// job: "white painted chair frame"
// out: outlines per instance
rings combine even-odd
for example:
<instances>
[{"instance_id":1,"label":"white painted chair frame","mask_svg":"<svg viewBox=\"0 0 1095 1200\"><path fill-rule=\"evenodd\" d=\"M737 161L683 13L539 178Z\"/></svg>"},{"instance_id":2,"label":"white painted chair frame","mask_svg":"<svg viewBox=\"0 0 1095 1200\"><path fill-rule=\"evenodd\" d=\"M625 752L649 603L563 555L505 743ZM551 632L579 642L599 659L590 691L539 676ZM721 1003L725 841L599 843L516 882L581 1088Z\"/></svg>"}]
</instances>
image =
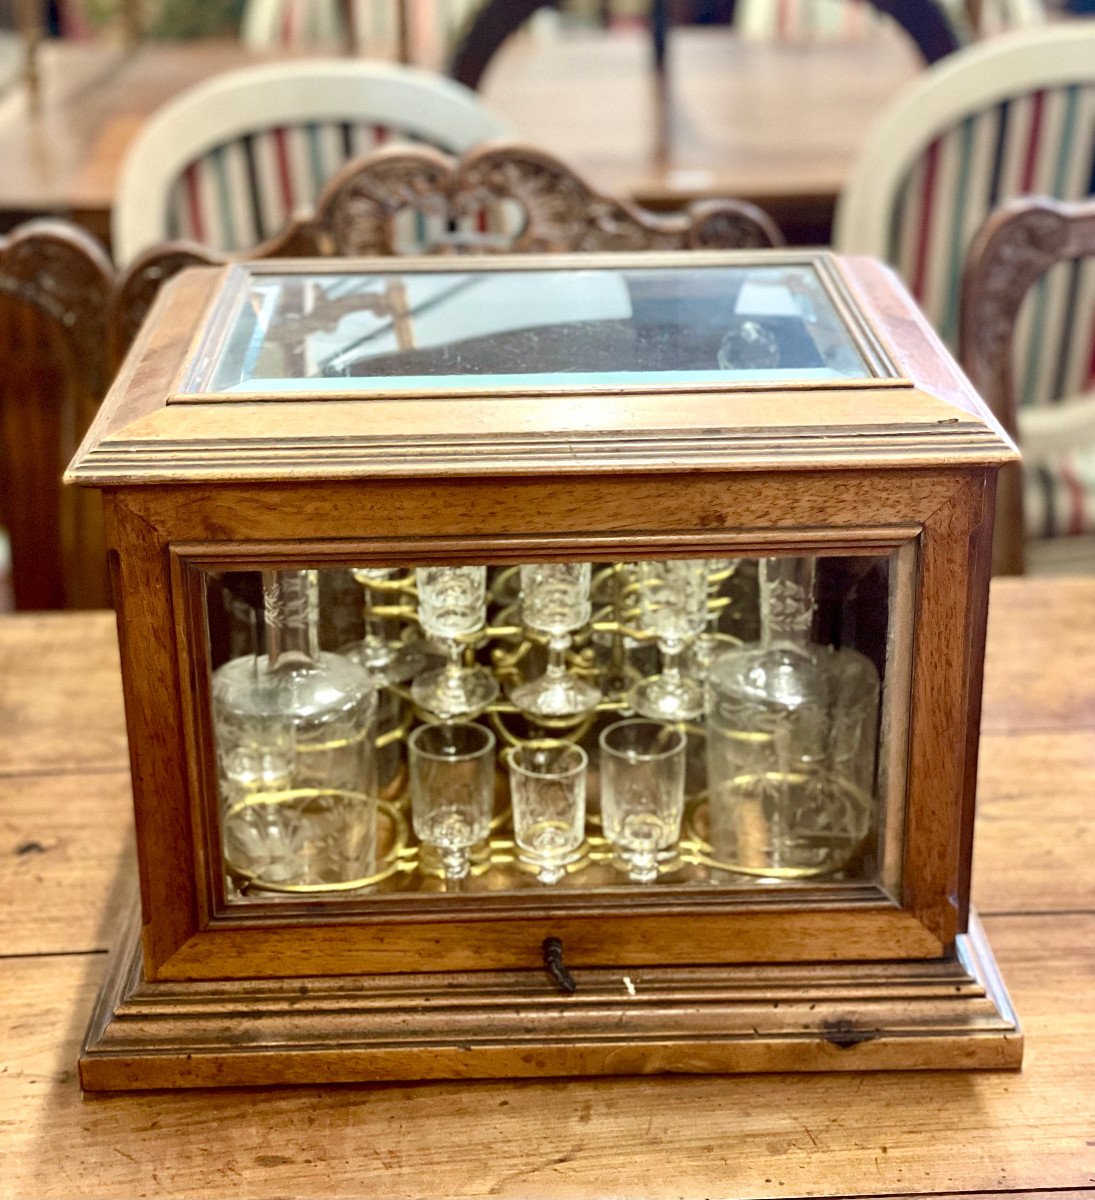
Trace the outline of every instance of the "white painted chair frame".
<instances>
[{"instance_id":1,"label":"white painted chair frame","mask_svg":"<svg viewBox=\"0 0 1095 1200\"><path fill-rule=\"evenodd\" d=\"M485 140L509 136L511 128L487 109L473 92L457 83L415 68L350 60L303 60L245 68L228 72L182 94L150 117L131 147L122 166L112 221L113 250L117 264L127 264L143 249L165 238L170 193L184 168L212 148L246 134L283 125L330 121L358 121L391 126L458 156Z\"/></svg>"},{"instance_id":2,"label":"white painted chair frame","mask_svg":"<svg viewBox=\"0 0 1095 1200\"><path fill-rule=\"evenodd\" d=\"M895 100L874 126L839 201L834 223L833 247L840 252L885 257L888 252L890 221L904 181L931 141L966 115L984 110L1022 93L1095 80L1095 21L1073 20L1031 29L1016 30L958 52L929 68Z\"/></svg>"}]
</instances>

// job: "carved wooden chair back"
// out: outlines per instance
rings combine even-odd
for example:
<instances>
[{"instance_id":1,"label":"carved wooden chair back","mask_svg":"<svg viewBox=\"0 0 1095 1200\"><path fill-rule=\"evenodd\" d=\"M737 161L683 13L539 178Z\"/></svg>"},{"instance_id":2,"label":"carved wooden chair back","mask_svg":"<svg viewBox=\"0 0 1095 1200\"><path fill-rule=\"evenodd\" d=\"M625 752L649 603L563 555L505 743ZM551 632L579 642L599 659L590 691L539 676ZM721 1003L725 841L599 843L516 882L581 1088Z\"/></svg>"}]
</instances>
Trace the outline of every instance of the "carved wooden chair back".
<instances>
[{"instance_id":1,"label":"carved wooden chair back","mask_svg":"<svg viewBox=\"0 0 1095 1200\"><path fill-rule=\"evenodd\" d=\"M61 477L93 417L111 379L107 342L107 309L114 282L114 270L98 243L68 223L40 221L27 224L0 242L0 359L5 364L0 384L0 522L10 542L15 606L20 609L87 608L109 606L110 596L105 561L101 503L96 495L61 485Z\"/></svg>"},{"instance_id":2,"label":"carved wooden chair back","mask_svg":"<svg viewBox=\"0 0 1095 1200\"><path fill-rule=\"evenodd\" d=\"M700 248L752 248L782 244L782 236L772 220L754 205L730 200L699 203L680 215L656 216L627 203L604 197L552 155L516 144L498 143L474 149L458 160L425 146L386 148L348 164L326 187L313 214L294 221L279 238L254 252L263 257L289 255L387 256L411 253L522 252L531 253ZM193 244L168 243L141 254L120 279L112 316L113 344L119 354L130 343L162 281L186 265L225 261L227 256Z\"/></svg>"},{"instance_id":3,"label":"carved wooden chair back","mask_svg":"<svg viewBox=\"0 0 1095 1200\"><path fill-rule=\"evenodd\" d=\"M1095 201L1067 205L1045 200L1014 201L993 215L973 241L961 285L960 356L970 378L1025 454L1022 468L1002 472L998 484L994 570L998 573L1023 573L1027 539L1066 534L1095 535L1095 389L1087 398L1050 406L1020 408L1017 379L1027 364L1015 354L1017 329L1028 296L1057 264L1067 264L1076 280L1081 261L1095 262ZM1068 328L1072 354L1087 367L1089 389L1095 382L1095 276L1087 275L1088 286L1071 294Z\"/></svg>"},{"instance_id":4,"label":"carved wooden chair back","mask_svg":"<svg viewBox=\"0 0 1095 1200\"><path fill-rule=\"evenodd\" d=\"M989 213L1010 198L1038 193L1064 200L1081 200L1095 191L1095 22L1067 21L1005 35L961 51L930 69L896 100L875 126L838 205L833 242L838 251L875 255L894 264L945 341L957 350L960 277L967 247ZM1015 333L1016 347L1025 369L1017 383L1021 405L1044 405L1081 388L1091 364L1081 359L1072 340L1069 297L1095 284L1090 268L1065 266L1039 282Z\"/></svg>"},{"instance_id":5,"label":"carved wooden chair back","mask_svg":"<svg viewBox=\"0 0 1095 1200\"><path fill-rule=\"evenodd\" d=\"M113 215L113 243L117 262L128 263L141 250L166 239L188 239L228 253L248 249L277 234L300 207L308 208L344 162L386 141L421 142L455 154L507 133L507 126L463 86L414 68L344 59L277 63L227 72L182 94L147 121L123 163Z\"/></svg>"}]
</instances>

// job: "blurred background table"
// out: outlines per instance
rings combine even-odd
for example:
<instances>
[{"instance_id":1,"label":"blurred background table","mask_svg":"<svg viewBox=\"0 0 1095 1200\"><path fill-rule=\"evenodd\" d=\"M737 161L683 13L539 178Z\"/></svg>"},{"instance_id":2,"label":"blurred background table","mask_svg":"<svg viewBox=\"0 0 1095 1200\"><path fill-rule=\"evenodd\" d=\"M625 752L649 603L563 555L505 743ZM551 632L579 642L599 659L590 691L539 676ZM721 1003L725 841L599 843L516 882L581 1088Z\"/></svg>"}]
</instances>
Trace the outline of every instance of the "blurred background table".
<instances>
[{"instance_id":1,"label":"blurred background table","mask_svg":"<svg viewBox=\"0 0 1095 1200\"><path fill-rule=\"evenodd\" d=\"M0 948L5 986L0 993L0 1194L5 1197L264 1196L738 1197L846 1195L1091 1196L1095 1174L1095 854L1090 813L1095 784L1095 580L1004 580L992 584L973 892L1026 1032L1023 1072L673 1077L504 1081L108 1096L82 1101L75 1074L76 1053L106 964L106 937L134 872L127 758L112 615L104 613L0 617Z\"/></svg>"},{"instance_id":2,"label":"blurred background table","mask_svg":"<svg viewBox=\"0 0 1095 1200\"><path fill-rule=\"evenodd\" d=\"M698 198L727 196L759 202L797 243L827 241L836 196L877 112L920 68L913 45L900 36L868 43L799 44L743 42L727 29L680 28L670 44L669 96L659 98L650 66L650 40L643 30L565 33L547 40L524 35L510 40L489 68L482 89L483 101L511 123L518 138L555 153L600 189L657 208L674 208ZM105 241L120 160L147 115L183 90L215 74L259 60L235 42L148 42L130 52L102 43L49 42L42 46L41 108L31 114L23 89L11 88L0 100L0 232L31 216L68 215Z\"/></svg>"}]
</instances>

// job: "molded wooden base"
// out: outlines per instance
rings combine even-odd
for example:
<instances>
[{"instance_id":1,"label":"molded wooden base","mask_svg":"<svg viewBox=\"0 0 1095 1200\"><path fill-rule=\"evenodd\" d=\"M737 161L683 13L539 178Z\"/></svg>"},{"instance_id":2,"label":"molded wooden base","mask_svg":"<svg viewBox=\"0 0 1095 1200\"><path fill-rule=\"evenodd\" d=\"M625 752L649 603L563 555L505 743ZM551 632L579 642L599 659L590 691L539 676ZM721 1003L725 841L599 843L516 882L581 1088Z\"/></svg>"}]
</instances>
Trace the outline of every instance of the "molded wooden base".
<instances>
[{"instance_id":1,"label":"molded wooden base","mask_svg":"<svg viewBox=\"0 0 1095 1200\"><path fill-rule=\"evenodd\" d=\"M79 1062L82 1086L89 1091L176 1087L235 1086L461 1078L663 1073L968 1068L1017 1068L1022 1058L1022 1035L977 918L953 960L805 965L577 970L578 993L564 997L540 971L241 981L148 983L142 980L138 921L134 914L97 1004Z\"/></svg>"}]
</instances>

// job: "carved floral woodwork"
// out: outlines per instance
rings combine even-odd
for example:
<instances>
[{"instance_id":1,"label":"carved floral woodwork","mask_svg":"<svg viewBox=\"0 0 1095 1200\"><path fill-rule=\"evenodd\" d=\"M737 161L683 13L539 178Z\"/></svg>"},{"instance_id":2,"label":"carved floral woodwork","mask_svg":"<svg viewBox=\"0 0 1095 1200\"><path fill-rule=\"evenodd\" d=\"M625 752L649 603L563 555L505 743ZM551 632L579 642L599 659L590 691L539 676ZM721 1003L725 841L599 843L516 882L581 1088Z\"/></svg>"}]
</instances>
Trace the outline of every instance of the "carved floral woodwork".
<instances>
[{"instance_id":1,"label":"carved floral woodwork","mask_svg":"<svg viewBox=\"0 0 1095 1200\"><path fill-rule=\"evenodd\" d=\"M692 205L684 214L656 215L599 193L552 155L522 145L494 143L455 159L426 146L391 146L350 162L329 182L312 212L296 218L281 235L240 257L261 258L293 255L386 256L408 253L589 252L682 249L752 249L783 244L779 229L761 209L742 201L718 200ZM175 242L153 247L139 256L120 278L112 314L113 342L122 352L130 344L162 282L187 265L224 263L232 257L191 243ZM400 220L408 215L420 217L425 236L420 244L409 246L399 239Z\"/></svg>"}]
</instances>

